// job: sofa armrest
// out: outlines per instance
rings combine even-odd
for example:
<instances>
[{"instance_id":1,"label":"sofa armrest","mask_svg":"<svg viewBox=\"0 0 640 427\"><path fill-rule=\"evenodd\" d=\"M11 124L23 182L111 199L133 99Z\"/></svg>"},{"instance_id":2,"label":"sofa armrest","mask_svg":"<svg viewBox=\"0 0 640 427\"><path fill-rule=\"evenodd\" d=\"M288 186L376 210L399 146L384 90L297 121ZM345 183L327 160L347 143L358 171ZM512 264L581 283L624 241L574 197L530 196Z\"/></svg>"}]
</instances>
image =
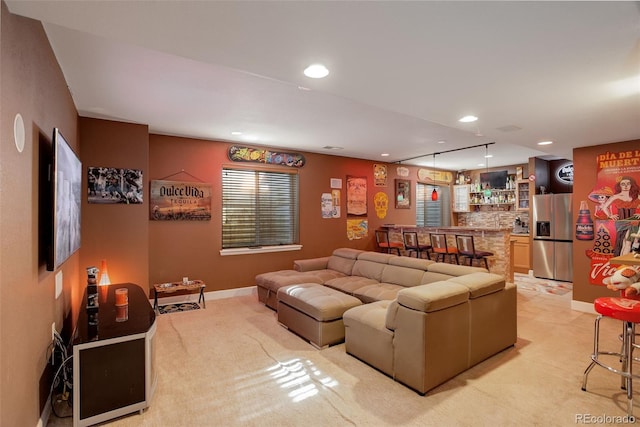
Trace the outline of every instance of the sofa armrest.
<instances>
[{"instance_id":1,"label":"sofa armrest","mask_svg":"<svg viewBox=\"0 0 640 427\"><path fill-rule=\"evenodd\" d=\"M492 273L479 272L462 276L454 277L446 281L462 285L468 288L471 299L477 298L486 295L502 290L505 286L505 279L503 276Z\"/></svg>"},{"instance_id":2,"label":"sofa armrest","mask_svg":"<svg viewBox=\"0 0 640 427\"><path fill-rule=\"evenodd\" d=\"M407 308L427 313L442 310L468 301L469 297L469 289L463 285L446 281L441 281L424 285L416 286L405 289L398 292L398 304Z\"/></svg>"},{"instance_id":3,"label":"sofa armrest","mask_svg":"<svg viewBox=\"0 0 640 427\"><path fill-rule=\"evenodd\" d=\"M316 270L322 270L327 268L328 264L329 257L322 257L320 258L316 258L300 260L294 260L294 270L301 272L311 271Z\"/></svg>"}]
</instances>

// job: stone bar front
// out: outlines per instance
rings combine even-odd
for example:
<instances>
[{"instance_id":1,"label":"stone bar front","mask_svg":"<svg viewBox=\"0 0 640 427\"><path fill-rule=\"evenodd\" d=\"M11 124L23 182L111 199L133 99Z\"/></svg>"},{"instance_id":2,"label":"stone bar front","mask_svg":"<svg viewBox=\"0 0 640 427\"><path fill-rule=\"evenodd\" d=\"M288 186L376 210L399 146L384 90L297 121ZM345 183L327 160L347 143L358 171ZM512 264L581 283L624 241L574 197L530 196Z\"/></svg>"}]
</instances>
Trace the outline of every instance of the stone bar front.
<instances>
[{"instance_id":1,"label":"stone bar front","mask_svg":"<svg viewBox=\"0 0 640 427\"><path fill-rule=\"evenodd\" d=\"M491 251L494 255L488 258L490 272L497 274L503 275L507 281L512 282L513 276L510 247L510 235L513 228L504 226L496 227L449 226L445 227L417 227L414 225L384 225L389 230L390 240L403 242L402 231L417 231L420 243L430 243L430 233L442 233L447 235L447 244L452 247L456 247L455 234L474 235L474 242L476 250ZM479 265L476 261L473 266Z\"/></svg>"}]
</instances>

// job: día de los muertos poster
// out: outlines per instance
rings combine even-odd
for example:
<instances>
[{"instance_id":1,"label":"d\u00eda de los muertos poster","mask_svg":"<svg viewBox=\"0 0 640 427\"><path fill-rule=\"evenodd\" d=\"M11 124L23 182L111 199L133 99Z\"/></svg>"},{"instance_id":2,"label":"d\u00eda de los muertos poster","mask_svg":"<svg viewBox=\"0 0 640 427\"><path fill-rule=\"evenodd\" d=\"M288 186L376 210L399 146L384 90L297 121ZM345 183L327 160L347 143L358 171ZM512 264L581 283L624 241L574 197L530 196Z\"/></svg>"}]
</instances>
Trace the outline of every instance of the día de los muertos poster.
<instances>
[{"instance_id":1,"label":"d\u00eda de los muertos poster","mask_svg":"<svg viewBox=\"0 0 640 427\"><path fill-rule=\"evenodd\" d=\"M596 185L587 196L591 205L595 221L593 247L585 253L591 260L590 283L603 286L603 279L613 274L616 268L608 263L611 258L631 252L631 246L638 243L637 235L640 217L640 149L631 151L607 152L597 156L597 178Z\"/></svg>"}]
</instances>

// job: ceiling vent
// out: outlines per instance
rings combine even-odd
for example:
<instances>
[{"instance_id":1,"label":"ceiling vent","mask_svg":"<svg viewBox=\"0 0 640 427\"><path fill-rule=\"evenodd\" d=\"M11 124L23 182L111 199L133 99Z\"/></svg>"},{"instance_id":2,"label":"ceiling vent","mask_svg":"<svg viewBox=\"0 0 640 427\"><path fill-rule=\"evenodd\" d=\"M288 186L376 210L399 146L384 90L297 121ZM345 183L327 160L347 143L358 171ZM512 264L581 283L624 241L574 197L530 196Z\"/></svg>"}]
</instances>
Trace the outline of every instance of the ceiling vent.
<instances>
[{"instance_id":1,"label":"ceiling vent","mask_svg":"<svg viewBox=\"0 0 640 427\"><path fill-rule=\"evenodd\" d=\"M504 132L512 132L522 130L522 128L514 125L509 125L505 126L497 128L496 129L501 131Z\"/></svg>"}]
</instances>

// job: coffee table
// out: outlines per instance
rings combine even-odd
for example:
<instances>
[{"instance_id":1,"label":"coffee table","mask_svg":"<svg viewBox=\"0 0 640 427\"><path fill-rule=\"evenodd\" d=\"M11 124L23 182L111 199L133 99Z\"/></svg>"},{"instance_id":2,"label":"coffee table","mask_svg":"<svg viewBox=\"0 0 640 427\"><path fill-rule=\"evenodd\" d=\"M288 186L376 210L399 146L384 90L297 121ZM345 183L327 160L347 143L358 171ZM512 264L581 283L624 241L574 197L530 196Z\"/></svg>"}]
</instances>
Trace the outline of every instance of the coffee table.
<instances>
[{"instance_id":1,"label":"coffee table","mask_svg":"<svg viewBox=\"0 0 640 427\"><path fill-rule=\"evenodd\" d=\"M204 291L206 284L201 280L192 280L185 282L171 282L156 284L154 284L154 310L158 311L158 294L163 293L165 294L180 291L188 291L199 290L199 296L198 303L201 303L203 308L206 308L206 304L204 296Z\"/></svg>"}]
</instances>

